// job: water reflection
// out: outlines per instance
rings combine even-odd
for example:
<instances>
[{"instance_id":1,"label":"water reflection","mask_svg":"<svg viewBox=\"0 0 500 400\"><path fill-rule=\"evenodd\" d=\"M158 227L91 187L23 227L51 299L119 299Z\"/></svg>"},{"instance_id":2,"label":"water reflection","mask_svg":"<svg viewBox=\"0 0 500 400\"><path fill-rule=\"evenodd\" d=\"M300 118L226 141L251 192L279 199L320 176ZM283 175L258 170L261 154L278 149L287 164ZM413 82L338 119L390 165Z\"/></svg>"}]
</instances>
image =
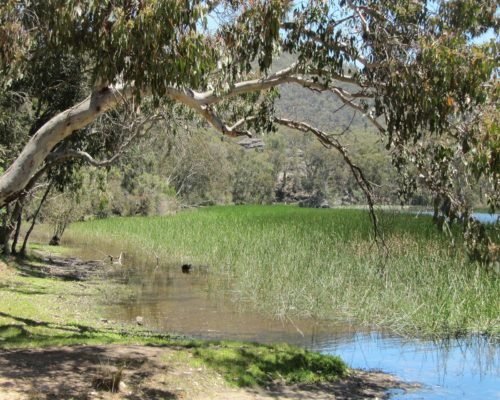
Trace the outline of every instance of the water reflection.
<instances>
[{"instance_id":1,"label":"water reflection","mask_svg":"<svg viewBox=\"0 0 500 400\"><path fill-rule=\"evenodd\" d=\"M231 299L231 292L222 280L218 282L204 272L182 273L179 265L162 265L157 268L135 269L125 272L121 270L122 274L128 274L128 283L131 289L125 295L108 302L108 317L123 321L134 321L138 315L144 317L144 324L152 329L187 335L197 338L249 340L271 343L276 342L286 342L308 347L314 346L316 342L328 337L333 331L344 337L354 336L360 330L345 323L339 324L327 324L311 321L310 319L281 321L264 317L258 313L242 312ZM219 296L220 290L230 295Z\"/></svg>"},{"instance_id":2,"label":"water reflection","mask_svg":"<svg viewBox=\"0 0 500 400\"><path fill-rule=\"evenodd\" d=\"M198 338L244 340L264 342L286 342L302 346L317 351L340 355L352 368L374 369L392 373L409 382L417 382L424 385L423 389L409 393L393 392L391 399L409 400L422 399L428 400L455 399L500 399L500 344L478 335L464 340L451 340L436 342L402 338L381 332L373 332L351 324L313 321L309 319L277 321L252 312L241 312L236 303L232 301L230 288L220 279L203 270L183 275L180 265L156 265L152 262L142 264L126 258L124 267L110 267L110 275L126 284L127 290L122 296L112 296L107 301L107 318L127 322L134 322L137 316L143 317L145 327L155 330L181 334ZM89 254L81 252L80 256L90 258Z\"/></svg>"},{"instance_id":3,"label":"water reflection","mask_svg":"<svg viewBox=\"0 0 500 400\"><path fill-rule=\"evenodd\" d=\"M407 381L418 382L424 385L424 389L411 393L396 393L390 398L397 399L491 399L500 398L500 368L499 363L500 347L495 343L482 336L476 336L465 339L454 339L435 342L403 339L399 337L373 332L369 334L360 333L349 339L340 338L331 338L317 344L311 349L328 353L341 355L345 361L355 368L382 370L396 375Z\"/></svg>"}]
</instances>

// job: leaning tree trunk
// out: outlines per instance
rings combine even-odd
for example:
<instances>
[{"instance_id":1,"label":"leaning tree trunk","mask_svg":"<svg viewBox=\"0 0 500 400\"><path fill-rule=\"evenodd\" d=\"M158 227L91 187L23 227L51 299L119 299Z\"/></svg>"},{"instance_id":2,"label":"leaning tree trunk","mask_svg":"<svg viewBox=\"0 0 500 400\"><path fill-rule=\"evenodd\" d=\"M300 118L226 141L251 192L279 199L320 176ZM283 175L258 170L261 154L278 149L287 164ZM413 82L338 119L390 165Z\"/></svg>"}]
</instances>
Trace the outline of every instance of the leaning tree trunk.
<instances>
[{"instance_id":1,"label":"leaning tree trunk","mask_svg":"<svg viewBox=\"0 0 500 400\"><path fill-rule=\"evenodd\" d=\"M42 166L46 158L55 146L70 135L76 130L83 128L93 121L101 114L114 107L125 98L129 98L133 93L133 88L129 87L119 90L119 88L105 88L93 94L80 103L57 115L44 124L29 141L12 165L0 177L0 206L18 197L33 176Z\"/></svg>"},{"instance_id":2,"label":"leaning tree trunk","mask_svg":"<svg viewBox=\"0 0 500 400\"><path fill-rule=\"evenodd\" d=\"M10 216L10 219L7 214L7 220L4 226L4 240L3 247L4 247L3 251L4 255L10 255L11 253L9 244L11 236L14 231L18 218L21 213L22 209L22 200L21 198L16 201L13 211Z\"/></svg>"},{"instance_id":3,"label":"leaning tree trunk","mask_svg":"<svg viewBox=\"0 0 500 400\"><path fill-rule=\"evenodd\" d=\"M23 206L21 203L20 208L20 210L17 216L17 221L15 222L16 226L14 236L12 241L11 252L14 255L18 254L16 249L19 238L22 222L22 214ZM20 199L17 201L19 202L22 200Z\"/></svg>"},{"instance_id":4,"label":"leaning tree trunk","mask_svg":"<svg viewBox=\"0 0 500 400\"><path fill-rule=\"evenodd\" d=\"M30 227L26 233L20 253L21 256L24 257L26 256L27 242L28 244L29 237L33 230L36 223L37 218L41 209L47 198L52 188L53 183L51 182L48 186L40 202L38 207L33 216L32 221Z\"/></svg>"},{"instance_id":5,"label":"leaning tree trunk","mask_svg":"<svg viewBox=\"0 0 500 400\"><path fill-rule=\"evenodd\" d=\"M10 254L10 248L9 243L10 235L8 235L8 231L7 229L10 211L10 204L7 204L5 208L5 213L3 217L2 226L2 240L3 254L7 256Z\"/></svg>"}]
</instances>

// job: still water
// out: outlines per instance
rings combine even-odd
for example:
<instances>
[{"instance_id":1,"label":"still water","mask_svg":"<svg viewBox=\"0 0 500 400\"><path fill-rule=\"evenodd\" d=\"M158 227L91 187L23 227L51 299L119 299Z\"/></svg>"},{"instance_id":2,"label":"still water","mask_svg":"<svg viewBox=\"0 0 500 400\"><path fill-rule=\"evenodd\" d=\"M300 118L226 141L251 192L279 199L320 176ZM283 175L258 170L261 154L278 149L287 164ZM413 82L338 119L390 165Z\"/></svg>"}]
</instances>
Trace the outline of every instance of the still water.
<instances>
[{"instance_id":1,"label":"still water","mask_svg":"<svg viewBox=\"0 0 500 400\"><path fill-rule=\"evenodd\" d=\"M315 350L340 355L350 365L356 368L381 370L396 375L405 381L422 383L422 389L407 393L393 392L391 399L411 400L422 399L432 400L445 399L500 399L499 345L489 342L486 338L478 336L466 339L435 342L403 339L398 337L373 332L368 334L358 333L352 339L340 338L329 338L325 342L311 348Z\"/></svg>"},{"instance_id":2,"label":"still water","mask_svg":"<svg viewBox=\"0 0 500 400\"><path fill-rule=\"evenodd\" d=\"M382 332L376 332L347 323L327 323L306 319L278 321L255 313L243 312L231 300L231 292L224 297L217 294L221 291L227 292L227 288L214 286L214 279L205 271L195 271L189 274L183 274L179 265L145 266L138 268L122 268L115 272L127 280L127 295L107 299L108 318L120 321L134 321L137 316L142 316L146 327L156 330L177 333L197 338L246 340L264 342L286 342L303 346L312 350L339 355L353 368L382 370L393 374L408 382L421 383L422 389L409 392L393 392L390 398L404 400L427 399L500 399L500 345L480 336L459 340L454 339L440 342L406 339Z\"/></svg>"},{"instance_id":3,"label":"still water","mask_svg":"<svg viewBox=\"0 0 500 400\"><path fill-rule=\"evenodd\" d=\"M480 222L484 223L488 223L492 224L497 222L500 221L500 214L479 213L478 213L473 213L473 218L474 218Z\"/></svg>"},{"instance_id":4,"label":"still water","mask_svg":"<svg viewBox=\"0 0 500 400\"><path fill-rule=\"evenodd\" d=\"M473 218L480 222L484 224L494 224L500 221L500 214L483 213L479 212L474 212L472 215ZM412 212L418 216L421 215L434 215L433 211L429 210L423 210L419 211Z\"/></svg>"}]
</instances>

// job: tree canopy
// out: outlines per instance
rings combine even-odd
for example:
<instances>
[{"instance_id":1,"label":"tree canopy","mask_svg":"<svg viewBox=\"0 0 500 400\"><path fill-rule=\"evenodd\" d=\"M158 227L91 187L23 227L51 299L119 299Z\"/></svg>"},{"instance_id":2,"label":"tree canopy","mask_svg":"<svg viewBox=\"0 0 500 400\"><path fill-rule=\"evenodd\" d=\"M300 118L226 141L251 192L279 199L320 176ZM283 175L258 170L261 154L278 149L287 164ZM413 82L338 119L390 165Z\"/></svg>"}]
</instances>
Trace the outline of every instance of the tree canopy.
<instances>
[{"instance_id":1,"label":"tree canopy","mask_svg":"<svg viewBox=\"0 0 500 400\"><path fill-rule=\"evenodd\" d=\"M469 216L469 205L464 199L462 188L481 181L492 210L499 206L498 63L498 40L479 43L476 39L488 32L498 33L498 2L466 0L435 1L401 0L311 0L296 2L281 0L162 0L47 0L43 1L7 0L0 4L0 95L9 103L17 95L17 107L23 107L23 88L29 81L31 105L44 107L31 131L12 136L16 149L9 155L0 154L6 169L0 178L0 206L21 197L43 171L73 158L98 165L106 165L124 146L88 146L104 139L89 127L110 110L122 107L144 121L158 109L171 118L180 103L183 118L207 122L225 136L237 136L272 130L278 124L314 134L325 147L336 149L346 161L372 208L371 185L335 134L277 112L273 104L283 84L302 86L314 92L330 92L373 126L382 137L401 178L402 197L424 184L435 196L436 221L441 222L461 217L465 220L465 232L469 239L471 254L484 254L491 242L486 233ZM3 112L8 106L15 110L14 104L3 105L0 122L10 134L24 124L22 120L11 120ZM282 58L292 60L288 66L276 68ZM131 133L122 144L136 136ZM50 78L57 72L58 82Z\"/></svg>"}]
</instances>

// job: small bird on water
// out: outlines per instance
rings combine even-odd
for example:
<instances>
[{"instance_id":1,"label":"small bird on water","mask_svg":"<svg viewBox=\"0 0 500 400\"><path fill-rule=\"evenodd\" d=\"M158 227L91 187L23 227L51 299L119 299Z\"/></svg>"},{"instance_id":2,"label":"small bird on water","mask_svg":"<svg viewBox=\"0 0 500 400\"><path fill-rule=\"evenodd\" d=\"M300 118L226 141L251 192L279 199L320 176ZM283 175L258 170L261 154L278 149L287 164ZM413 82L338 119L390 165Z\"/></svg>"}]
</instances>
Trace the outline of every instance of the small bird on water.
<instances>
[{"instance_id":1,"label":"small bird on water","mask_svg":"<svg viewBox=\"0 0 500 400\"><path fill-rule=\"evenodd\" d=\"M119 256L115 261L115 257L111 255L108 255L108 256L110 259L112 264L117 265L122 265L122 259L123 251L122 253L121 251Z\"/></svg>"},{"instance_id":2,"label":"small bird on water","mask_svg":"<svg viewBox=\"0 0 500 400\"><path fill-rule=\"evenodd\" d=\"M182 272L183 273L187 274L191 272L192 266L192 264L184 264L181 266Z\"/></svg>"}]
</instances>

